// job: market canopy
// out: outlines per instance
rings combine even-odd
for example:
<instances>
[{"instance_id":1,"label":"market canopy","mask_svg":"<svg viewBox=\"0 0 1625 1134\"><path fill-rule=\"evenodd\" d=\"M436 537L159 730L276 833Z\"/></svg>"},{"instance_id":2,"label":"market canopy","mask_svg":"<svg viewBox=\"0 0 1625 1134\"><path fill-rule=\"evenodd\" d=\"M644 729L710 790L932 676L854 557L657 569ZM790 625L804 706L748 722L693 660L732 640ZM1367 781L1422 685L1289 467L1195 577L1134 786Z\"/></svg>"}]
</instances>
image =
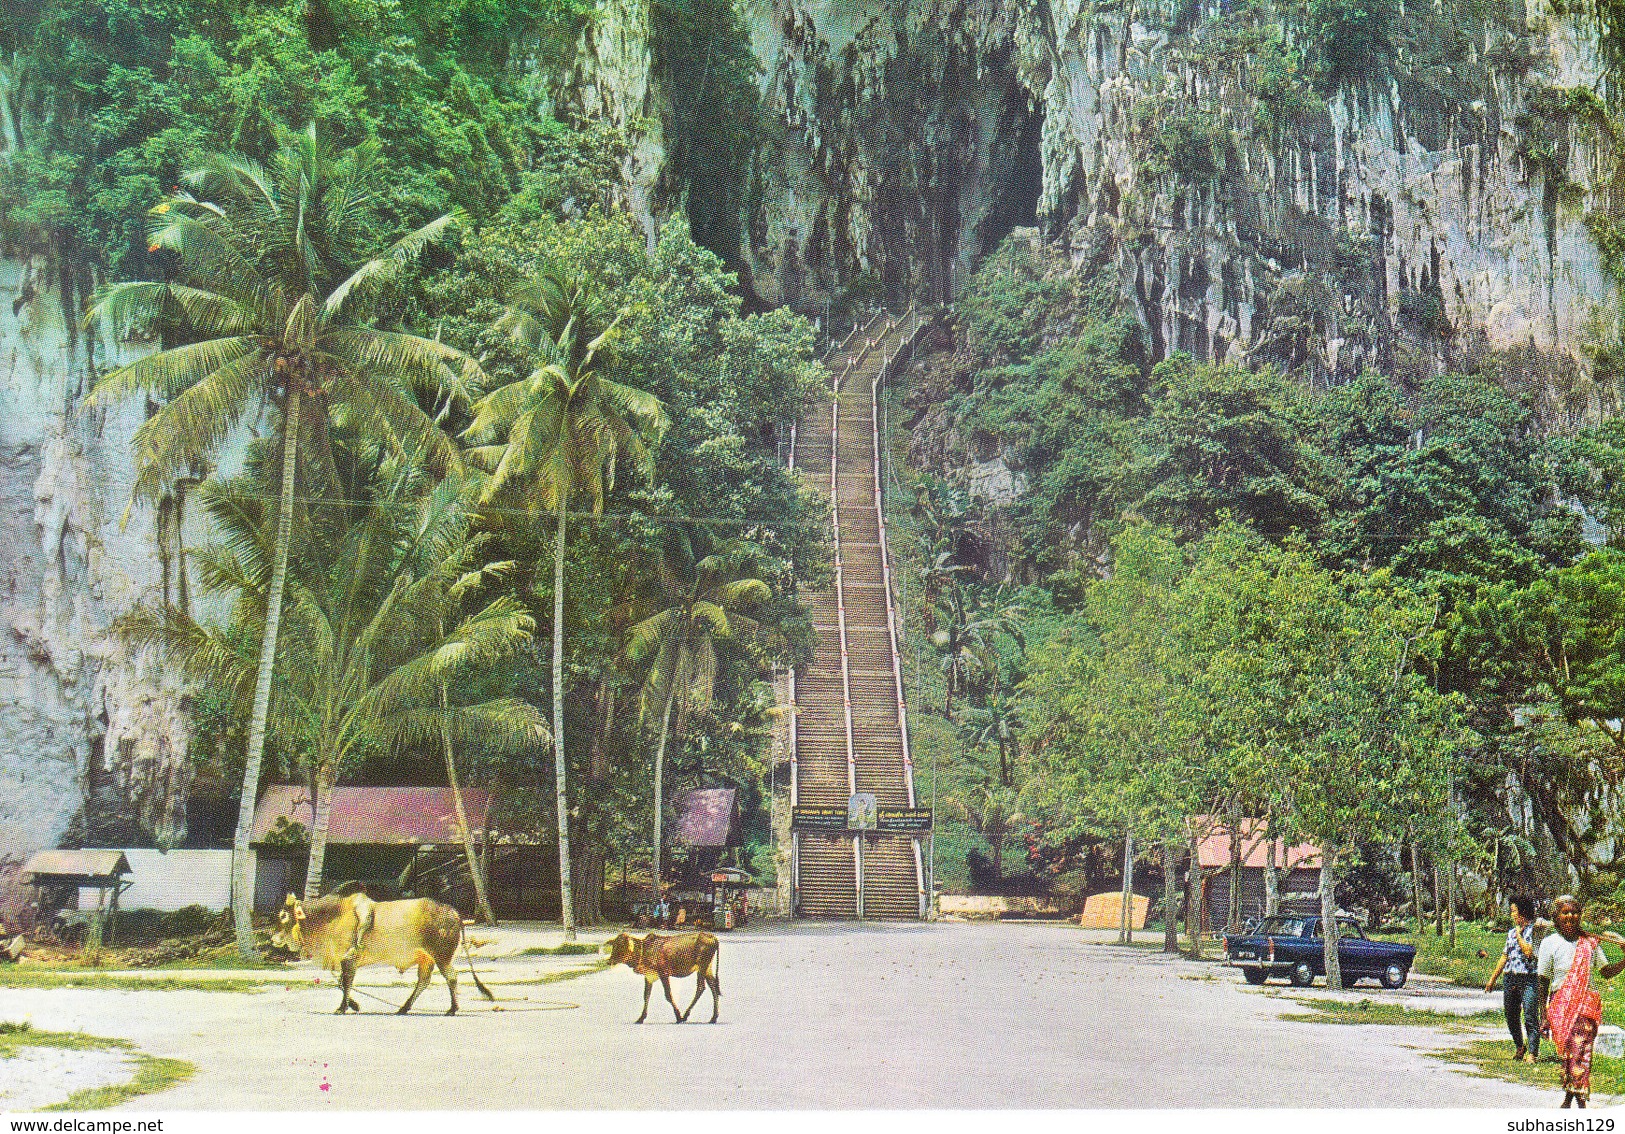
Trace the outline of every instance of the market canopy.
<instances>
[{"instance_id":1,"label":"market canopy","mask_svg":"<svg viewBox=\"0 0 1625 1134\"><path fill-rule=\"evenodd\" d=\"M738 822L737 790L732 788L692 789L680 797L677 804L678 820L674 840L675 845L693 847L720 848L732 845Z\"/></svg>"},{"instance_id":2,"label":"market canopy","mask_svg":"<svg viewBox=\"0 0 1625 1134\"><path fill-rule=\"evenodd\" d=\"M367 787L345 786L333 788L333 802L328 824L329 845L398 845L403 846L453 844L461 841L450 787ZM302 825L308 833L314 822L314 805L310 790L303 785L270 785L257 804L250 842L261 845L271 835L279 819ZM470 834L479 841L492 802L490 790L466 787L462 793Z\"/></svg>"}]
</instances>

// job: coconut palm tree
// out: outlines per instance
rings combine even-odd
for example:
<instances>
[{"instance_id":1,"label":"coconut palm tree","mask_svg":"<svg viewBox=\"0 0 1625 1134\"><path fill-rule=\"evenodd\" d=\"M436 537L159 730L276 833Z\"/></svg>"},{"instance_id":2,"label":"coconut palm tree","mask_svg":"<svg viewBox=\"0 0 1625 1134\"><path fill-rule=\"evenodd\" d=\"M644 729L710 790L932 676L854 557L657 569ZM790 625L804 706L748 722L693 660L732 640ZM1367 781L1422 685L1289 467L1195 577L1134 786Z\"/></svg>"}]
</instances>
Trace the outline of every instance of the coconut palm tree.
<instances>
[{"instance_id":1,"label":"coconut palm tree","mask_svg":"<svg viewBox=\"0 0 1625 1134\"><path fill-rule=\"evenodd\" d=\"M360 755L404 748L473 746L501 754L529 750L549 735L544 717L520 698L453 699L449 691L475 688L498 677L504 664L531 639L535 622L512 596L500 595L457 619L448 633L445 614L467 607L469 595L485 587L512 565L481 562L486 539L470 533L472 518L456 483L448 479L426 492L425 474L408 455L386 458L368 486L351 486L356 496L371 496L357 521L344 508L316 521L324 538L311 540L287 584L290 601L269 718L288 747L305 754L314 772L315 800L305 898L319 894L334 787L343 766ZM251 480L204 486L205 506L224 542L196 553L204 588L235 595L234 618L253 620L264 607L268 560L275 551ZM126 625L137 639L164 644L192 676L242 690L249 685L249 659L228 647L237 637L195 622L175 609L140 616ZM466 856L482 907L488 910L465 818L459 807Z\"/></svg>"},{"instance_id":2,"label":"coconut palm tree","mask_svg":"<svg viewBox=\"0 0 1625 1134\"><path fill-rule=\"evenodd\" d=\"M340 152L319 141L313 125L301 133L278 132L279 148L265 167L238 156L218 156L183 177L180 187L151 210L150 250L174 253L177 281L118 283L100 292L85 319L115 337L159 328L188 342L115 369L100 381L85 402L88 409L141 391L163 404L136 433L136 498L156 499L172 482L204 463L252 408L268 404L277 411L281 447L280 500L232 865L232 898L238 950L252 957L248 842L257 793L301 463L309 480L323 479L326 424L336 414L377 435L417 445L439 469L456 460L455 449L419 407L414 391L460 389L480 373L468 356L428 339L369 326L378 301L425 247L443 237L454 221L448 213L372 255L369 224L378 151L371 143Z\"/></svg>"},{"instance_id":3,"label":"coconut palm tree","mask_svg":"<svg viewBox=\"0 0 1625 1134\"><path fill-rule=\"evenodd\" d=\"M670 541L659 563L662 608L630 627L626 652L631 662L648 667L640 698L640 721L647 721L658 704L659 733L654 764L654 805L652 831L652 899L659 901L661 876L664 761L669 735L681 733L685 714L708 709L713 699L718 644L756 636L761 627L740 611L765 603L772 596L768 584L753 574L753 548L735 540L709 550L686 532L678 531ZM679 718L673 730L674 711Z\"/></svg>"},{"instance_id":4,"label":"coconut palm tree","mask_svg":"<svg viewBox=\"0 0 1625 1134\"><path fill-rule=\"evenodd\" d=\"M496 326L533 350L541 362L528 376L497 387L473 405L473 420L464 435L476 444L466 452L470 460L491 473L481 497L482 504L521 494L555 514L552 668L553 728L562 912L566 941L575 939L563 716L564 690L563 659L564 555L569 507L573 500L582 499L598 515L623 460L644 480L653 475L652 445L664 434L668 421L659 401L647 393L611 380L605 373L609 342L617 323L591 293L582 276L558 270L547 272L509 296L513 305Z\"/></svg>"}]
</instances>

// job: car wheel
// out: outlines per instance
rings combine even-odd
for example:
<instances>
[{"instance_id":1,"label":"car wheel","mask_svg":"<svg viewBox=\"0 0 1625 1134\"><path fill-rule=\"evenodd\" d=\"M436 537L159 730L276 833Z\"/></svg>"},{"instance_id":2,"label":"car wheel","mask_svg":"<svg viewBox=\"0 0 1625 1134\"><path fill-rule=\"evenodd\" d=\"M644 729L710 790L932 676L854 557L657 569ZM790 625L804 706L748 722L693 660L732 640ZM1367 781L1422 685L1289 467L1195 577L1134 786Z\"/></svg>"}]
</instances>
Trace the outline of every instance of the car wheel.
<instances>
[{"instance_id":1,"label":"car wheel","mask_svg":"<svg viewBox=\"0 0 1625 1134\"><path fill-rule=\"evenodd\" d=\"M1299 987L1307 987L1313 984L1314 976L1313 967L1307 962L1301 962L1293 966L1290 973L1290 981L1292 985Z\"/></svg>"},{"instance_id":2,"label":"car wheel","mask_svg":"<svg viewBox=\"0 0 1625 1134\"><path fill-rule=\"evenodd\" d=\"M1392 963L1385 968L1381 977L1381 982L1386 989L1401 989L1406 982L1409 970L1397 963Z\"/></svg>"},{"instance_id":3,"label":"car wheel","mask_svg":"<svg viewBox=\"0 0 1625 1134\"><path fill-rule=\"evenodd\" d=\"M1262 985L1266 982L1268 974L1265 969L1256 967L1248 967L1243 970L1243 974L1247 983L1253 985Z\"/></svg>"}]
</instances>

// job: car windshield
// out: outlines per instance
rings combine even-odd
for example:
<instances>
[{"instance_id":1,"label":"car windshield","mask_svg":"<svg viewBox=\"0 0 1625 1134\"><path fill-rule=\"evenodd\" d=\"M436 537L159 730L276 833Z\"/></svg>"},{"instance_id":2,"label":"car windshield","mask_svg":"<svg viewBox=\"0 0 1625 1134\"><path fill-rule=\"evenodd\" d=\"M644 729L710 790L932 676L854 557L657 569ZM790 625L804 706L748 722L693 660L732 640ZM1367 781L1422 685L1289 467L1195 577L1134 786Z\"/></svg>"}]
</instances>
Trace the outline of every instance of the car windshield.
<instances>
[{"instance_id":1,"label":"car windshield","mask_svg":"<svg viewBox=\"0 0 1625 1134\"><path fill-rule=\"evenodd\" d=\"M1264 936L1300 936L1303 928L1303 919L1294 917L1265 918L1258 930L1258 934Z\"/></svg>"},{"instance_id":2,"label":"car windshield","mask_svg":"<svg viewBox=\"0 0 1625 1134\"><path fill-rule=\"evenodd\" d=\"M1364 938L1364 933L1359 923L1351 919L1338 918L1338 932L1341 937Z\"/></svg>"}]
</instances>

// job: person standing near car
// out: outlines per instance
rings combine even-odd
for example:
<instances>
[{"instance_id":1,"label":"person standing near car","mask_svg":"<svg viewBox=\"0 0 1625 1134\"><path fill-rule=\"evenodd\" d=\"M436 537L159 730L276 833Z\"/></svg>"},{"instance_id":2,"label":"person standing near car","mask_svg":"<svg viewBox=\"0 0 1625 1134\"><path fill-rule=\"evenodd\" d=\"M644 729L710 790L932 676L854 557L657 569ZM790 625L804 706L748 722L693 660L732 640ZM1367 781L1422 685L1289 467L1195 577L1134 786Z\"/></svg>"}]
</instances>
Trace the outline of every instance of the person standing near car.
<instances>
[{"instance_id":1,"label":"person standing near car","mask_svg":"<svg viewBox=\"0 0 1625 1134\"><path fill-rule=\"evenodd\" d=\"M1536 981L1537 953L1534 937L1534 902L1528 895L1518 895L1511 899L1513 926L1508 932L1504 950L1485 986L1485 991L1490 992L1504 972L1503 998L1505 1018L1515 1049L1513 1059L1533 1063L1538 1059L1540 1032L1540 1001Z\"/></svg>"},{"instance_id":2,"label":"person standing near car","mask_svg":"<svg viewBox=\"0 0 1625 1134\"><path fill-rule=\"evenodd\" d=\"M1562 1108L1588 1106L1592 1052L1601 1019L1601 997L1592 980L1593 971L1604 979L1612 979L1625 969L1625 956L1616 962L1609 963L1600 943L1605 940L1625 947L1625 939L1614 933L1595 935L1584 933L1581 922L1583 908L1580 901L1569 894L1555 900L1553 918L1557 932L1547 935L1539 947L1537 969L1540 991L1546 999L1546 1017L1553 1044L1563 1062L1562 1079L1565 1095Z\"/></svg>"}]
</instances>

